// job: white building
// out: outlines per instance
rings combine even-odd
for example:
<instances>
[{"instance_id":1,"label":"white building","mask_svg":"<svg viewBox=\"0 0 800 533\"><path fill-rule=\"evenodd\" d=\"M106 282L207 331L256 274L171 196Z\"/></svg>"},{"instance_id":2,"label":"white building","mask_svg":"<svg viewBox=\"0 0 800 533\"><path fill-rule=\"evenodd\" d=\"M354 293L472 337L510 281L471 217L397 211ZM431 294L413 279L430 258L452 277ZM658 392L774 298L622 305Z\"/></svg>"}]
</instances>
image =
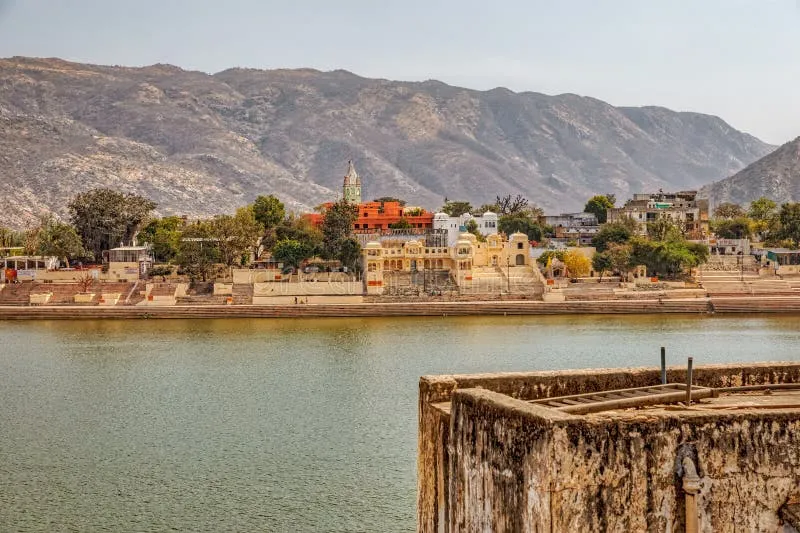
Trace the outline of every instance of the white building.
<instances>
[{"instance_id":1,"label":"white building","mask_svg":"<svg viewBox=\"0 0 800 533\"><path fill-rule=\"evenodd\" d=\"M484 237L498 233L498 214L488 211L479 216L476 216L466 213L458 217L452 217L445 213L436 213L433 220L433 229L447 230L448 234L448 246L455 246L460 234L467 231L466 226L470 220L474 220L477 225L478 230Z\"/></svg>"}]
</instances>

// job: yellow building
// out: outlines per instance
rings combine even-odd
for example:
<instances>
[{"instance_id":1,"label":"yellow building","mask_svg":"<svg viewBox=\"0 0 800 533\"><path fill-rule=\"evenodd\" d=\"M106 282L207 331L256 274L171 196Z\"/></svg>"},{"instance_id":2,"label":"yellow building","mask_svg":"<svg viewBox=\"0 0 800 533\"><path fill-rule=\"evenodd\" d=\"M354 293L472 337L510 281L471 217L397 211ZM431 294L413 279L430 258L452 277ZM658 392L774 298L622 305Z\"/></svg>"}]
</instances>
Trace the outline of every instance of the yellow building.
<instances>
[{"instance_id":1,"label":"yellow building","mask_svg":"<svg viewBox=\"0 0 800 533\"><path fill-rule=\"evenodd\" d=\"M363 249L365 280L367 294L384 294L390 279L397 279L398 275L410 277L413 283L415 273L423 273L430 271L448 274L458 287L460 292L481 293L530 292L543 283L542 279L530 256L530 244L526 235L521 233L512 234L507 240L502 234L489 235L484 242L480 242L474 234L462 233L453 247L426 246L419 240L370 242Z\"/></svg>"}]
</instances>

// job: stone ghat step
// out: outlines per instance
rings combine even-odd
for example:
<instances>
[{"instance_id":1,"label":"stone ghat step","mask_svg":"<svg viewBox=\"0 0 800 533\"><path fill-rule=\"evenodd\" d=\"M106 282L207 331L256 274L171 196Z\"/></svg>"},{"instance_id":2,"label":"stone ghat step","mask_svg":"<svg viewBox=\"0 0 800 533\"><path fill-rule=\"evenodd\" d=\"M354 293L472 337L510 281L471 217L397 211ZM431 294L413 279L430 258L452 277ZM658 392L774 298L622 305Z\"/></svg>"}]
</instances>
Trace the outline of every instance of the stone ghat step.
<instances>
[{"instance_id":1,"label":"stone ghat step","mask_svg":"<svg viewBox=\"0 0 800 533\"><path fill-rule=\"evenodd\" d=\"M764 312L785 313L789 313L800 312L800 298L750 299L752 298L723 298L711 297L711 303L716 313L760 313Z\"/></svg>"},{"instance_id":2,"label":"stone ghat step","mask_svg":"<svg viewBox=\"0 0 800 533\"><path fill-rule=\"evenodd\" d=\"M216 318L234 317L255 318L405 316L451 316L474 315L604 314L657 313L706 313L710 310L706 300L687 302L650 300L631 302L558 302L554 303L532 302L518 302L398 304L314 305L268 306L176 306L144 308L129 306L121 306L105 308L91 307L58 308L54 307L0 308L0 319L28 319L37 318L60 319L89 318Z\"/></svg>"}]
</instances>

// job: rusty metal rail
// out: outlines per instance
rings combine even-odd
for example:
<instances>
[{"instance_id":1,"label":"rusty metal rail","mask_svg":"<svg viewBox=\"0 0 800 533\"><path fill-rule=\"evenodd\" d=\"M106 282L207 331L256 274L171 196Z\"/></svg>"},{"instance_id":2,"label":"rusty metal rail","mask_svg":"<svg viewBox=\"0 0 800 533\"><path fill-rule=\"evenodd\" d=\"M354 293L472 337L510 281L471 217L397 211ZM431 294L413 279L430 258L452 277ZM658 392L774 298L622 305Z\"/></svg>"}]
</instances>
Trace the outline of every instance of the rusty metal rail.
<instances>
[{"instance_id":1,"label":"rusty metal rail","mask_svg":"<svg viewBox=\"0 0 800 533\"><path fill-rule=\"evenodd\" d=\"M532 403L556 409L563 412L573 414L586 414L618 409L642 407L652 405L676 403L685 401L687 396L687 385L674 383L654 386L613 390L593 393L547 398L531 401ZM691 386L691 395L693 399L700 399L709 398L717 394L715 390L707 387Z\"/></svg>"}]
</instances>

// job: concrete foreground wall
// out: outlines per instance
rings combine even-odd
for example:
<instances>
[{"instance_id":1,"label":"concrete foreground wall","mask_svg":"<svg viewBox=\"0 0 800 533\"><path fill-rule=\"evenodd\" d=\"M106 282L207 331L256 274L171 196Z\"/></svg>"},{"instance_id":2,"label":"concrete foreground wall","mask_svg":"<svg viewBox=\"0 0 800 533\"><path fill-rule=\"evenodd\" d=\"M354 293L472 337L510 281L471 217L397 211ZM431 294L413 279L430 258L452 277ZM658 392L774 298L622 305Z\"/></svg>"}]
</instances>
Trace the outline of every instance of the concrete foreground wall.
<instances>
[{"instance_id":1,"label":"concrete foreground wall","mask_svg":"<svg viewBox=\"0 0 800 533\"><path fill-rule=\"evenodd\" d=\"M531 399L658 384L661 378L657 369L636 369L628 371L608 370L427 377L420 381L420 420L418 478L418 530L422 532L455 531L559 532L566 531L684 531L683 492L674 468L679 448L687 447L697 456L702 485L698 500L701 532L779 531L777 510L800 484L800 414L796 410L768 413L749 411L709 415L703 411L656 416L643 411L631 416L594 415L586 417L565 414L525 402ZM769 383L800 382L800 363L774 363L766 364L706 366L695 369L695 384L713 387ZM669 381L685 380L685 369L670 368Z\"/></svg>"}]
</instances>

